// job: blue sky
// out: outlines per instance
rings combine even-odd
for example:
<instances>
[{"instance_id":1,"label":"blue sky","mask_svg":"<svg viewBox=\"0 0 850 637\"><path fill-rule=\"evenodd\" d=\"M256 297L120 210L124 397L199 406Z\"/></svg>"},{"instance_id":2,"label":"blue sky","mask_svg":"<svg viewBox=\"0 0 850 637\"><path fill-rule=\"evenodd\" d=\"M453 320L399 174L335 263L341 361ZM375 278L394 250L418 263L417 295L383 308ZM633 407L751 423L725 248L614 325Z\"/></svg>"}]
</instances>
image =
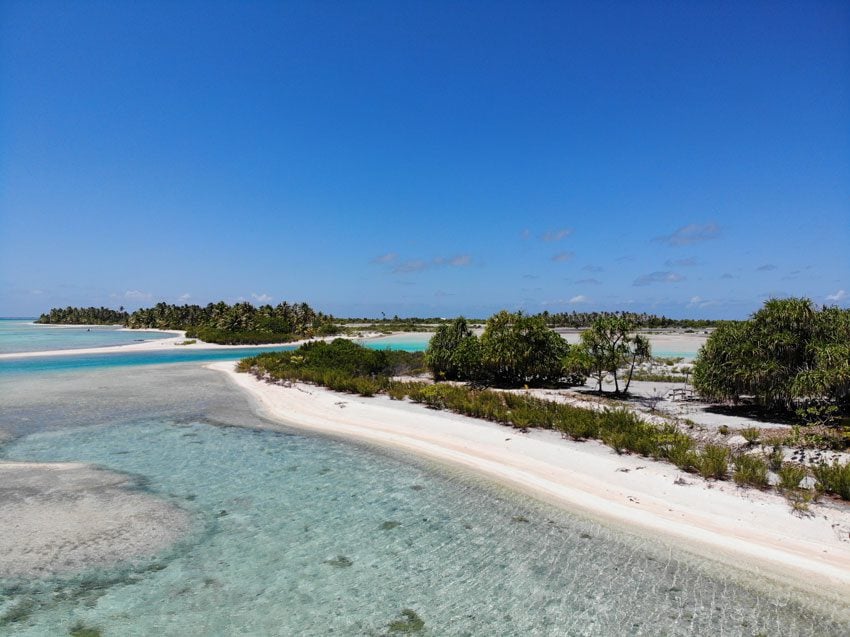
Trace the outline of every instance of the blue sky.
<instances>
[{"instance_id":1,"label":"blue sky","mask_svg":"<svg viewBox=\"0 0 850 637\"><path fill-rule=\"evenodd\" d=\"M687 316L743 318L769 296L806 295L821 303L850 305L850 9L846 2L287 2L6 2L0 10L0 315L32 315L56 305L144 306L154 302L302 301L338 315L485 315L501 308L543 311L626 309Z\"/></svg>"}]
</instances>

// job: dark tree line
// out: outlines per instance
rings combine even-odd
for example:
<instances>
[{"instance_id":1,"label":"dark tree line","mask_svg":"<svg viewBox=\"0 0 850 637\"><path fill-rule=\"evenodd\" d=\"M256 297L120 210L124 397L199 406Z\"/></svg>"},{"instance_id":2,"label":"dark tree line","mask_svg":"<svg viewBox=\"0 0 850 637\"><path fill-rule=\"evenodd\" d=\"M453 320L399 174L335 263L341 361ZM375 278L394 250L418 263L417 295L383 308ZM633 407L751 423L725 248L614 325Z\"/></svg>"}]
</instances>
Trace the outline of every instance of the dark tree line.
<instances>
[{"instance_id":1,"label":"dark tree line","mask_svg":"<svg viewBox=\"0 0 850 637\"><path fill-rule=\"evenodd\" d=\"M121 307L118 311L103 307L68 307L64 308L53 308L47 313L43 314L34 322L42 324L69 324L92 325L125 325L130 315Z\"/></svg>"},{"instance_id":2,"label":"dark tree line","mask_svg":"<svg viewBox=\"0 0 850 637\"><path fill-rule=\"evenodd\" d=\"M573 312L554 313L544 312L541 315L549 326L556 327L584 328L593 326L601 319L620 319L625 321L634 328L650 329L655 328L668 328L673 327L698 329L696 328L716 327L729 321L723 321L700 319L673 319L663 316L645 313L625 312Z\"/></svg>"},{"instance_id":3,"label":"dark tree line","mask_svg":"<svg viewBox=\"0 0 850 637\"><path fill-rule=\"evenodd\" d=\"M284 302L275 306L267 305L256 307L249 303L230 304L219 302L206 305L178 305L159 303L152 307L139 309L132 313L101 308L56 308L41 316L38 322L73 324L78 323L121 324L131 328L166 329L186 330L188 337L222 344L255 344L292 341L297 339L336 334L339 330L332 316L318 312L305 303L291 304Z\"/></svg>"}]
</instances>

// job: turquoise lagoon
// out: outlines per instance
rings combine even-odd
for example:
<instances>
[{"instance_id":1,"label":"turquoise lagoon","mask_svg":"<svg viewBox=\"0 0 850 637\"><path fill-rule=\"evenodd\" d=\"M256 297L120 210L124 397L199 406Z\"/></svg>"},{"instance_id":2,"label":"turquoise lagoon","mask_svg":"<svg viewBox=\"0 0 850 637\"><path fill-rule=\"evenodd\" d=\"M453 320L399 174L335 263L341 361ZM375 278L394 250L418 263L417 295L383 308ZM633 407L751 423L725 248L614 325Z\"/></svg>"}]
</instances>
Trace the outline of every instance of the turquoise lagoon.
<instances>
[{"instance_id":1,"label":"turquoise lagoon","mask_svg":"<svg viewBox=\"0 0 850 637\"><path fill-rule=\"evenodd\" d=\"M44 461L77 460L136 476L140 488L183 507L193 515L194 530L169 551L138 562L53 579L0 581L0 634L30 636L65 635L79 622L110 635L396 635L419 627L418 635L847 635L846 609L832 609L797 593L671 546L539 503L463 472L346 441L311 435L268 421L257 414L251 402L222 376L193 361L32 369L0 376L0 432L9 438L0 450L3 459Z\"/></svg>"},{"instance_id":2,"label":"turquoise lagoon","mask_svg":"<svg viewBox=\"0 0 850 637\"><path fill-rule=\"evenodd\" d=\"M134 342L165 338L173 335L163 332L151 330L125 331L113 326L98 326L84 327L34 324L32 319L16 319L0 318L0 353L7 353L100 347L129 344Z\"/></svg>"}]
</instances>

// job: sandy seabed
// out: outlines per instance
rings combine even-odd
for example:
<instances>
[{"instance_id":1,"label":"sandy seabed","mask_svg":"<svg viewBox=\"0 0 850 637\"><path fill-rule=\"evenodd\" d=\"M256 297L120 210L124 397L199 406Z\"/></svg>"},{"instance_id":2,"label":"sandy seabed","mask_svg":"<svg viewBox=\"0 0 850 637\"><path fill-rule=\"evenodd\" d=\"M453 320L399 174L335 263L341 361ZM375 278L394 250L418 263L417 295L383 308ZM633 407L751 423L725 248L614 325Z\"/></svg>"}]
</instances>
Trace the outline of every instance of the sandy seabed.
<instances>
[{"instance_id":1,"label":"sandy seabed","mask_svg":"<svg viewBox=\"0 0 850 637\"><path fill-rule=\"evenodd\" d=\"M0 467L0 578L48 576L106 566L154 555L169 547L190 529L191 521L187 512L152 495L133 490L136 485L130 477L78 463L1 462Z\"/></svg>"}]
</instances>

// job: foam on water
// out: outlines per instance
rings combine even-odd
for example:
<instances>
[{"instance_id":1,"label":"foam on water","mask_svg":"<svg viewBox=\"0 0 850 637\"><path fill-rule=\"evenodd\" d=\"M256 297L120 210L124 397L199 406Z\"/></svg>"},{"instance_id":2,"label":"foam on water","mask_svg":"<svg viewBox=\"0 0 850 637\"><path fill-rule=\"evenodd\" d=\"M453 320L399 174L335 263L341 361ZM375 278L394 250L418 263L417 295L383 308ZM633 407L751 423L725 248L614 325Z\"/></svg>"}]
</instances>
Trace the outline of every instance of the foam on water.
<instances>
[{"instance_id":1,"label":"foam on water","mask_svg":"<svg viewBox=\"0 0 850 637\"><path fill-rule=\"evenodd\" d=\"M195 530L170 552L141 562L48 581L5 581L0 616L0 635L65 635L76 622L102 629L104 635L382 635L416 627L421 617L424 635L844 635L848 627L789 590L765 590L736 582L731 571L667 546L624 534L601 524L539 504L459 472L440 470L426 463L320 437L249 428L268 425L253 413L246 399L218 375L189 365L92 371L40 379L6 379L0 399L0 424L19 436L1 450L7 459L84 461L140 476L148 490L192 512ZM65 414L56 405L73 396L75 403Z\"/></svg>"}]
</instances>

